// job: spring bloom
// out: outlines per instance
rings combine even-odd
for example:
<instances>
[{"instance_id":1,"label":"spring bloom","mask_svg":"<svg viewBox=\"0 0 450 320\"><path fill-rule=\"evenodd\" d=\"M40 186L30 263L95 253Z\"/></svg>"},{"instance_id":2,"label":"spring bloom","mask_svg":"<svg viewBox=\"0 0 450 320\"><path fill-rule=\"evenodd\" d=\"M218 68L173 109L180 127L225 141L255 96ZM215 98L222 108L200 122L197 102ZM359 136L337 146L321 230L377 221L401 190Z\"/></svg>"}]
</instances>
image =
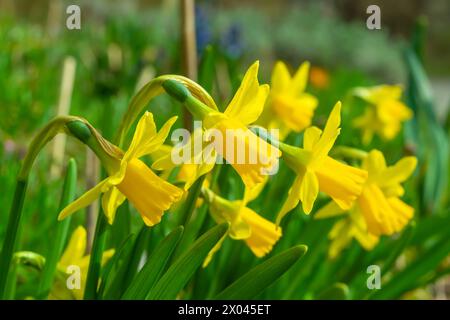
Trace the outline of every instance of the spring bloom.
<instances>
[{"instance_id":1,"label":"spring bloom","mask_svg":"<svg viewBox=\"0 0 450 320\"><path fill-rule=\"evenodd\" d=\"M369 172L369 176L357 203L366 221L369 232L375 235L390 235L403 229L408 222L413 217L414 209L399 198L405 193L401 183L407 180L416 168L417 162L417 158L411 156L405 157L400 160L393 166L387 166L383 154L377 150L372 150L363 162L362 167Z\"/></svg>"},{"instance_id":2,"label":"spring bloom","mask_svg":"<svg viewBox=\"0 0 450 320\"><path fill-rule=\"evenodd\" d=\"M331 242L328 253L329 257L333 259L339 255L341 251L349 245L353 239L356 239L365 250L370 251L379 243L379 237L368 232L366 223L359 207L356 205L348 211L348 215L336 222L329 233L328 237ZM337 206L335 202L331 202L316 213L315 217L317 219L329 217L343 213L344 211Z\"/></svg>"},{"instance_id":3,"label":"spring bloom","mask_svg":"<svg viewBox=\"0 0 450 320\"><path fill-rule=\"evenodd\" d=\"M49 296L50 299L75 299L79 300L83 299L90 257L89 255L85 255L87 239L87 234L85 228L80 226L75 229L61 258L57 265L57 272L62 276L57 277ZM79 268L79 272L80 280L78 284L74 278L73 289L68 289L66 282L68 275L77 272L71 268ZM101 263L103 265L107 263L109 259L113 256L115 251L114 249L104 251Z\"/></svg>"},{"instance_id":4,"label":"spring bloom","mask_svg":"<svg viewBox=\"0 0 450 320\"><path fill-rule=\"evenodd\" d=\"M180 83L168 80L163 86L167 92L180 101L186 104L190 112L202 120L202 126L205 131L205 141L213 148L214 153L206 152L207 158L211 157L215 159L215 153L225 159L238 173L247 187L251 188L264 181L264 176L273 173L278 167L278 159L281 155L280 150L265 141L246 128L258 119L263 110L269 91L269 85L260 85L257 78L259 63L255 62L247 71L238 90L223 113L205 105L191 95L185 87L180 87Z\"/></svg>"},{"instance_id":5,"label":"spring bloom","mask_svg":"<svg viewBox=\"0 0 450 320\"><path fill-rule=\"evenodd\" d=\"M402 93L402 86L394 85L382 85L368 88L359 88L355 89L354 94L362 99L369 104L362 115L353 121L353 125L358 128L363 132L363 144L369 144L375 133L385 140L391 140L397 135L401 128L402 122L411 119L413 115L412 110L408 108L405 104L400 101Z\"/></svg>"},{"instance_id":6,"label":"spring bloom","mask_svg":"<svg viewBox=\"0 0 450 320\"><path fill-rule=\"evenodd\" d=\"M300 66L295 74L291 76L284 62L278 61L275 66L272 73L271 84L271 90L268 102L258 123L259 124L269 129L276 128L281 128L281 138L284 138L290 131L299 132L310 126L313 115L318 103L317 98L312 95L305 92L308 79L308 75L310 66L309 62L305 62Z\"/></svg>"},{"instance_id":7,"label":"spring bloom","mask_svg":"<svg viewBox=\"0 0 450 320\"><path fill-rule=\"evenodd\" d=\"M372 150L363 161L362 166L368 173L368 178L364 186L361 194L350 210L344 210L338 206L335 202L331 202L318 211L314 218L326 218L343 214L348 212L349 216L342 221L338 221L339 225L334 227L330 237L339 242L335 246L341 248L335 252L339 252L351 240L344 241L343 231L340 229L345 227L352 230L351 234L359 241L364 248L371 249L381 235L391 235L402 230L411 219L414 213L414 209L399 198L404 194L404 190L401 184L412 174L417 164L417 159L411 156L405 157L392 166L387 166L383 154L377 150Z\"/></svg>"},{"instance_id":8,"label":"spring bloom","mask_svg":"<svg viewBox=\"0 0 450 320\"><path fill-rule=\"evenodd\" d=\"M102 207L109 223L113 222L117 208L123 203L126 198L132 203L140 214L146 226L152 226L160 222L163 213L182 197L183 191L159 177L139 158L154 152L162 145L168 134L172 125L176 120L175 116L165 123L159 132L157 132L152 113L146 112L138 123L130 146L120 159L109 159L104 163L109 176L79 198L63 209L59 216L60 220L90 204L103 193L102 202Z\"/></svg>"},{"instance_id":9,"label":"spring bloom","mask_svg":"<svg viewBox=\"0 0 450 320\"><path fill-rule=\"evenodd\" d=\"M248 207L246 201L250 200L250 196L244 197L245 200L230 201L219 196L204 187L203 192L205 200L210 204L210 212L214 220L218 223L228 222L230 226L227 236L235 240L244 240L246 244L257 257L262 257L271 251L275 243L278 241L282 234L281 228L264 218ZM205 260L203 266L207 266L215 253L219 250L226 236L225 235L211 251Z\"/></svg>"},{"instance_id":10,"label":"spring bloom","mask_svg":"<svg viewBox=\"0 0 450 320\"><path fill-rule=\"evenodd\" d=\"M301 201L303 210L308 215L311 211L319 191L326 193L337 203L339 207L345 210L349 209L360 194L361 194L363 185L367 178L367 171L352 167L327 156L340 132L340 116L341 104L339 101L334 107L328 119L323 132L316 127L311 127L306 130L304 134L303 148L299 148L284 144L280 144L280 147L283 152L283 157L288 165L297 175L295 180L289 191L287 199L282 208L277 218L277 223Z\"/></svg>"}]
</instances>

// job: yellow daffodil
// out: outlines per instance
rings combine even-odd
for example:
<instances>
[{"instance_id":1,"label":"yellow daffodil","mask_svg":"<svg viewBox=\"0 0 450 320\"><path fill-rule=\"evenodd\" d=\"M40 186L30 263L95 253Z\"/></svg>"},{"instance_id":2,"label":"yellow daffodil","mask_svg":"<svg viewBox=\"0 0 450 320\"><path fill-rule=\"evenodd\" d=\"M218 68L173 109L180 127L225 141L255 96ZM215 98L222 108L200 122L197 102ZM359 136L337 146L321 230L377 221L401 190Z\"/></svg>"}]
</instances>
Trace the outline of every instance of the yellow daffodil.
<instances>
[{"instance_id":1,"label":"yellow daffodil","mask_svg":"<svg viewBox=\"0 0 450 320\"><path fill-rule=\"evenodd\" d=\"M62 219L95 201L103 192L102 206L109 223L113 222L117 208L123 203L126 198L133 204L142 217L146 225L152 226L160 222L163 213L182 197L183 191L177 187L160 178L139 158L151 153L158 149L163 143L167 136L173 123L177 120L175 116L165 123L159 132L157 132L152 113L146 112L137 124L136 130L128 150L120 158L110 159L104 163L109 176L93 188L63 209L58 218Z\"/></svg>"},{"instance_id":2,"label":"yellow daffodil","mask_svg":"<svg viewBox=\"0 0 450 320\"><path fill-rule=\"evenodd\" d=\"M414 209L398 198L404 194L404 190L401 185L413 172L417 164L417 158L411 156L405 157L392 166L387 167L383 154L377 150L372 150L363 162L362 167L370 173L361 195L358 199L358 204L367 223L369 232L375 235L390 235L401 230L409 221L413 217Z\"/></svg>"},{"instance_id":3,"label":"yellow daffodil","mask_svg":"<svg viewBox=\"0 0 450 320\"><path fill-rule=\"evenodd\" d=\"M305 92L310 65L308 62L304 62L293 76L291 76L288 69L284 63L280 61L275 64L272 74L271 83L271 90L267 105L258 123L259 124L269 129L281 129L280 138L283 139L291 131L299 132L310 126L313 115L318 103L317 98L312 95Z\"/></svg>"},{"instance_id":4,"label":"yellow daffodil","mask_svg":"<svg viewBox=\"0 0 450 320\"><path fill-rule=\"evenodd\" d=\"M86 282L90 256L85 254L87 239L87 234L85 228L80 226L75 229L65 250L57 266L57 269L59 273L53 286L49 296L50 299L75 299L79 300L83 298ZM78 268L79 273L75 274L80 276L79 288L75 287L69 289L67 285L67 279L71 274L73 266L74 267ZM103 253L101 264L103 265L107 263L109 259L113 256L115 251L113 248Z\"/></svg>"},{"instance_id":5,"label":"yellow daffodil","mask_svg":"<svg viewBox=\"0 0 450 320\"><path fill-rule=\"evenodd\" d=\"M273 223L257 214L257 213L248 207L245 200L229 201L217 195L210 190L204 188L203 193L206 200L210 206L210 212L214 220L218 223L228 222L230 226L227 236L235 240L244 240L252 252L258 257L262 257L271 251L274 245L282 235L282 230ZM211 251L205 260L203 266L208 265L214 255L220 248L226 236L224 236Z\"/></svg>"},{"instance_id":6,"label":"yellow daffodil","mask_svg":"<svg viewBox=\"0 0 450 320\"><path fill-rule=\"evenodd\" d=\"M332 147L340 132L340 116L341 104L339 101L334 107L327 121L325 128L323 132L316 127L311 127L306 130L304 134L304 148L295 147L280 143L280 148L283 152L283 157L288 165L297 175L297 176L288 194L288 197L281 210L277 219L277 223L301 201L304 213L310 214L319 190L327 194L343 209L349 209L353 203L361 193L363 185L367 178L367 171L349 166L330 157L328 154Z\"/></svg>"},{"instance_id":7,"label":"yellow daffodil","mask_svg":"<svg viewBox=\"0 0 450 320\"><path fill-rule=\"evenodd\" d=\"M362 166L368 173L368 178L360 195L348 212L350 215L343 220L339 221L337 226L335 225L329 237L336 241L334 252L340 251L350 240L345 238L355 237L365 249L371 249L380 235L392 235L393 233L401 231L413 216L414 209L398 198L404 194L404 190L400 183L404 181L410 176L416 167L417 161L416 157L405 157L392 166L387 167L383 154L377 150L372 150L363 161ZM326 218L344 214L347 210L343 210L334 202L330 202L318 211L314 218ZM352 236L348 235L344 236L344 232L350 232Z\"/></svg>"},{"instance_id":8,"label":"yellow daffodil","mask_svg":"<svg viewBox=\"0 0 450 320\"><path fill-rule=\"evenodd\" d=\"M357 128L361 129L363 133L363 143L368 144L372 139L374 134L378 134L382 138L386 140L391 140L397 135L401 128L401 123L412 118L413 112L404 103L400 101L402 93L402 86L394 85L381 85L369 88L358 88L354 90L354 94L366 101L369 105L365 110L362 116L354 119L353 125Z\"/></svg>"},{"instance_id":9,"label":"yellow daffodil","mask_svg":"<svg viewBox=\"0 0 450 320\"><path fill-rule=\"evenodd\" d=\"M373 249L379 241L379 237L368 232L366 223L362 215L358 210L357 205L351 209L346 217L336 222L332 228L328 236L331 241L328 254L332 259L338 256L341 251L351 243L352 239L356 239L364 249L368 251ZM320 216L320 210L316 216Z\"/></svg>"},{"instance_id":10,"label":"yellow daffodil","mask_svg":"<svg viewBox=\"0 0 450 320\"><path fill-rule=\"evenodd\" d=\"M206 106L183 89L176 82L168 80L163 86L169 94L186 104L189 110L203 121L202 125L205 132L206 140L211 143L207 146L212 146L214 153L207 152L207 158L214 159L216 154L224 158L238 173L246 186L251 188L264 181L264 176L271 172L278 164L278 159L281 155L280 150L257 136L246 127L255 122L262 112L269 90L269 85L260 85L257 78L259 63L255 62L247 71L238 90L228 106L223 113Z\"/></svg>"}]
</instances>

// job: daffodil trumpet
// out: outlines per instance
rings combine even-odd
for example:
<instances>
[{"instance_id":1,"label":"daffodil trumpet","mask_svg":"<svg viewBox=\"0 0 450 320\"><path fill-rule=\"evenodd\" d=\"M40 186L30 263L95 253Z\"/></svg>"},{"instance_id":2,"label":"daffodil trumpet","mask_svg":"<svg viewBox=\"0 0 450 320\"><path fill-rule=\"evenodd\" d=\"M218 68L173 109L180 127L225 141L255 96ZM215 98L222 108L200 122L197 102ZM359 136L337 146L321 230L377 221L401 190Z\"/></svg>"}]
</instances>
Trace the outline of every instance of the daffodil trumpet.
<instances>
[{"instance_id":1,"label":"daffodil trumpet","mask_svg":"<svg viewBox=\"0 0 450 320\"><path fill-rule=\"evenodd\" d=\"M264 181L266 175L275 172L278 167L278 159L281 155L280 150L260 138L246 127L255 122L262 112L269 90L268 85L260 85L257 78L259 65L256 61L247 71L238 90L230 103L223 113L213 109L196 99L182 83L175 80L167 80L162 85L168 94L184 104L192 114L201 120L203 128L213 139L215 152L229 162L238 173L247 187L251 188Z\"/></svg>"}]
</instances>

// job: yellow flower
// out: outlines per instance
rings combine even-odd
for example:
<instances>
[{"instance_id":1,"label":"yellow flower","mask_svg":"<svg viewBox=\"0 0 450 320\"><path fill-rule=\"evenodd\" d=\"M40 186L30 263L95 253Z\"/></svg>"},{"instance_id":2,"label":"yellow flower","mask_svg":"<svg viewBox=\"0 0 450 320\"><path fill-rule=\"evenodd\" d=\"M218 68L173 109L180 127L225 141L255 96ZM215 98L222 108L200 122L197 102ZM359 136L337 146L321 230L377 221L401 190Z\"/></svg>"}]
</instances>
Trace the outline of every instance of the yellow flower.
<instances>
[{"instance_id":1,"label":"yellow flower","mask_svg":"<svg viewBox=\"0 0 450 320\"><path fill-rule=\"evenodd\" d=\"M50 299L75 299L79 300L83 298L87 275L90 257L89 255L85 255L87 238L87 234L85 228L80 225L73 233L67 246L57 266L57 269L59 273L53 286L49 296ZM66 284L67 278L72 271L68 270L69 267L75 267L79 268L80 282L80 288L69 289ZM101 263L103 265L113 256L115 251L114 249L104 251Z\"/></svg>"},{"instance_id":2,"label":"yellow flower","mask_svg":"<svg viewBox=\"0 0 450 320\"><path fill-rule=\"evenodd\" d=\"M363 144L369 144L375 133L385 140L391 140L397 135L401 128L401 124L412 117L413 113L405 104L400 101L402 93L402 86L394 85L382 85L369 88L356 88L355 95L366 101L369 105L365 110L363 115L353 120L353 125L357 128L361 129L363 133Z\"/></svg>"},{"instance_id":3,"label":"yellow flower","mask_svg":"<svg viewBox=\"0 0 450 320\"><path fill-rule=\"evenodd\" d=\"M379 243L379 237L368 232L366 223L360 212L358 212L358 207L356 206L350 210L348 215L335 223L328 236L331 241L328 254L332 259L338 256L341 251L351 243L352 239L356 239L365 250L370 251ZM319 211L315 218L320 218ZM336 205L336 209L339 210L339 209Z\"/></svg>"},{"instance_id":4,"label":"yellow flower","mask_svg":"<svg viewBox=\"0 0 450 320\"><path fill-rule=\"evenodd\" d=\"M277 223L301 201L304 213L309 214L317 197L319 190L327 194L343 209L349 209L353 203L361 193L363 185L367 177L367 172L361 169L355 168L333 159L328 154L332 147L340 132L340 116L341 104L339 101L334 107L327 121L325 128L323 132L316 127L310 127L305 131L303 139L304 148L298 148L284 144L280 144L284 159L288 165L297 175L292 187L289 191L288 197L281 210L277 219Z\"/></svg>"},{"instance_id":5,"label":"yellow flower","mask_svg":"<svg viewBox=\"0 0 450 320\"><path fill-rule=\"evenodd\" d=\"M238 173L246 186L251 188L264 181L264 177L278 166L278 159L281 155L280 150L260 138L248 129L247 125L254 123L262 112L269 90L269 85L260 85L257 78L259 63L255 62L247 71L237 92L224 112L220 112L203 104L187 92L185 87L179 87L180 83L168 80L163 86L167 92L180 101L185 103L189 110L203 121L203 127L205 131L206 148L212 148L214 152L206 152L206 158L211 162L216 159L216 155L223 157ZM205 149L201 149L200 154L196 153L194 157L201 156ZM204 174L213 167L205 167Z\"/></svg>"},{"instance_id":6,"label":"yellow flower","mask_svg":"<svg viewBox=\"0 0 450 320\"><path fill-rule=\"evenodd\" d=\"M401 185L413 172L417 164L417 159L412 156L405 157L392 166L387 167L383 154L377 150L372 150L363 162L362 167L369 172L369 176L357 203L367 223L369 232L375 235L390 235L403 229L408 222L413 217L414 209L398 198L404 194L404 190Z\"/></svg>"},{"instance_id":7,"label":"yellow flower","mask_svg":"<svg viewBox=\"0 0 450 320\"><path fill-rule=\"evenodd\" d=\"M317 98L312 95L305 92L308 76L310 66L309 62L304 62L293 76L291 76L284 62L278 61L275 66L272 73L270 98L261 118L259 124L269 129L281 129L280 136L282 140L291 130L299 132L311 125L311 121L318 103Z\"/></svg>"},{"instance_id":8,"label":"yellow flower","mask_svg":"<svg viewBox=\"0 0 450 320\"><path fill-rule=\"evenodd\" d=\"M362 166L368 173L368 177L361 194L350 210L343 210L333 201L326 205L317 212L315 218L321 219L341 215L348 211L348 216L337 222L329 236L334 241L333 248L329 250L332 256L337 255L339 251L347 245L353 237L357 239L363 247L369 250L374 246L381 235L391 235L402 230L413 216L414 209L398 198L404 194L404 190L400 183L406 180L413 173L418 160L414 157L405 157L391 167L386 166L383 154L377 150L372 150L364 160Z\"/></svg>"},{"instance_id":9,"label":"yellow flower","mask_svg":"<svg viewBox=\"0 0 450 320\"><path fill-rule=\"evenodd\" d=\"M278 241L282 234L282 229L273 223L257 214L256 212L246 206L246 200L229 201L215 194L210 189L203 189L206 200L210 205L210 212L214 220L218 223L228 222L230 226L228 233L215 246L208 255L204 262L203 267L207 266L215 253L219 250L224 240L227 235L234 240L244 240L252 252L258 257L262 257L271 251L275 243ZM244 197L245 200L251 197Z\"/></svg>"},{"instance_id":10,"label":"yellow flower","mask_svg":"<svg viewBox=\"0 0 450 320\"><path fill-rule=\"evenodd\" d=\"M110 176L63 209L59 216L60 220L88 205L94 201L103 193L102 206L109 223L113 222L117 208L123 203L126 198L136 207L146 225L152 226L160 222L163 213L182 197L183 191L159 177L139 158L155 151L162 145L168 134L172 125L176 120L175 116L165 123L159 132L157 132L152 113L146 112L140 120L128 150L124 153L121 159L116 159L104 164Z\"/></svg>"}]
</instances>

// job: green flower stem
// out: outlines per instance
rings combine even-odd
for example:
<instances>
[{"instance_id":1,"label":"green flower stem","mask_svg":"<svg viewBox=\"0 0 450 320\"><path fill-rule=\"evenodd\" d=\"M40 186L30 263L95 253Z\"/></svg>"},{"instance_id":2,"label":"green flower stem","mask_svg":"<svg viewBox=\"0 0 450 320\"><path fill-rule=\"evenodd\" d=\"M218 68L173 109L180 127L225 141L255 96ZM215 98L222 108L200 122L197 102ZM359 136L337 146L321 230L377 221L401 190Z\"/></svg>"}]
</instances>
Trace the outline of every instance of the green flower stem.
<instances>
[{"instance_id":1,"label":"green flower stem","mask_svg":"<svg viewBox=\"0 0 450 320\"><path fill-rule=\"evenodd\" d=\"M55 237L51 240L54 245L46 257L46 261L39 286L37 298L45 299L49 294L53 281L58 261L63 251L66 242L71 219L71 217L69 217L60 222L56 222L55 229ZM74 159L70 159L67 166L66 175L64 183L58 213L67 205L74 200L76 187L77 169L76 162Z\"/></svg>"},{"instance_id":2,"label":"green flower stem","mask_svg":"<svg viewBox=\"0 0 450 320\"><path fill-rule=\"evenodd\" d=\"M85 290L84 295L84 300L95 300L97 297L97 290L99 282L101 267L102 258L105 245L108 228L108 224L105 216L100 206L97 219L96 226L90 258L88 270Z\"/></svg>"},{"instance_id":3,"label":"green flower stem","mask_svg":"<svg viewBox=\"0 0 450 320\"><path fill-rule=\"evenodd\" d=\"M331 152L331 156L335 157L339 157L348 158L359 160L364 160L367 156L367 152L359 149L343 146L336 146L338 147L333 148Z\"/></svg>"},{"instance_id":4,"label":"green flower stem","mask_svg":"<svg viewBox=\"0 0 450 320\"><path fill-rule=\"evenodd\" d=\"M16 240L22 214L22 210L27 187L27 180L17 179L16 186L12 206L10 211L9 220L4 241L2 250L0 258L0 298L3 299L5 298L6 294L5 290L9 272L11 261L15 247Z\"/></svg>"},{"instance_id":5,"label":"green flower stem","mask_svg":"<svg viewBox=\"0 0 450 320\"><path fill-rule=\"evenodd\" d=\"M205 104L193 96L187 88L180 82L175 80L170 79L163 82L162 86L167 93L174 98L180 102L185 104L190 113L200 119L204 119L206 115L216 110L209 107Z\"/></svg>"}]
</instances>

